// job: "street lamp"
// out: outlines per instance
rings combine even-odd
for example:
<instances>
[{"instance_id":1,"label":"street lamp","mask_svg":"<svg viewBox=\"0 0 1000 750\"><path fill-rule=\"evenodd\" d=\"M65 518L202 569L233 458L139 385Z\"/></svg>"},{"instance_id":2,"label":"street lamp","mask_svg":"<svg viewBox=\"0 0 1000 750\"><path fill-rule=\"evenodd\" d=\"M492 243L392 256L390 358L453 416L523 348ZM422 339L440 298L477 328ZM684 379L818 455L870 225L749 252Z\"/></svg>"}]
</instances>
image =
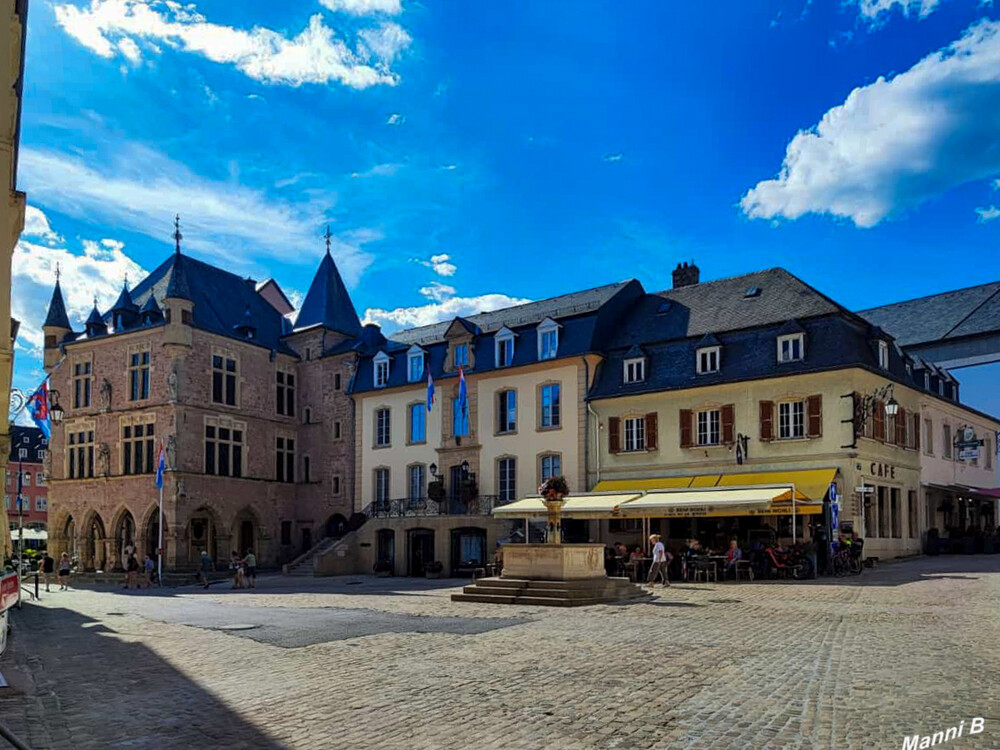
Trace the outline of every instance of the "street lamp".
<instances>
[{"instance_id":1,"label":"street lamp","mask_svg":"<svg viewBox=\"0 0 1000 750\"><path fill-rule=\"evenodd\" d=\"M49 394L52 404L50 408L50 418L53 424L59 424L62 422L64 415L64 411L59 402L59 393L57 390L51 389Z\"/></svg>"},{"instance_id":2,"label":"street lamp","mask_svg":"<svg viewBox=\"0 0 1000 750\"><path fill-rule=\"evenodd\" d=\"M434 477L438 476L437 475L437 468L438 468L436 463L431 463L428 468L429 468L430 474Z\"/></svg>"},{"instance_id":3,"label":"street lamp","mask_svg":"<svg viewBox=\"0 0 1000 750\"><path fill-rule=\"evenodd\" d=\"M885 405L885 411L887 416L891 417L895 417L898 411L899 405L891 394L888 400Z\"/></svg>"}]
</instances>

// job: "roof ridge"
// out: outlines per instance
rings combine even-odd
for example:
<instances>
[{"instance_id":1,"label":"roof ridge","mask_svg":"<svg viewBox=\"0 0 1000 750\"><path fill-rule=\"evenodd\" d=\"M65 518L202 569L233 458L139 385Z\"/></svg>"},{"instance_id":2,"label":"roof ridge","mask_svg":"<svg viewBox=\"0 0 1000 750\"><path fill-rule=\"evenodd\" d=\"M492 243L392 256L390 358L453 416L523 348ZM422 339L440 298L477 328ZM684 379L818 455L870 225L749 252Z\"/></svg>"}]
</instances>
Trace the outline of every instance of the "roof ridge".
<instances>
[{"instance_id":1,"label":"roof ridge","mask_svg":"<svg viewBox=\"0 0 1000 750\"><path fill-rule=\"evenodd\" d=\"M679 290L679 289L696 288L749 276L759 275L775 271L779 271L801 281L798 277L793 274L786 269L780 266L774 266L769 268L738 274L713 279L679 287L674 287L648 293L652 295L659 295Z\"/></svg>"},{"instance_id":2,"label":"roof ridge","mask_svg":"<svg viewBox=\"0 0 1000 750\"><path fill-rule=\"evenodd\" d=\"M942 339L947 337L954 331L975 314L981 308L1000 294L1000 284L997 289L979 304L972 309L941 337Z\"/></svg>"},{"instance_id":3,"label":"roof ridge","mask_svg":"<svg viewBox=\"0 0 1000 750\"><path fill-rule=\"evenodd\" d=\"M860 314L892 308L911 303L918 302L957 293L966 292L995 285L998 287L997 291L1000 291L1000 280L945 291L898 301L858 311ZM989 298L992 298L992 293Z\"/></svg>"}]
</instances>

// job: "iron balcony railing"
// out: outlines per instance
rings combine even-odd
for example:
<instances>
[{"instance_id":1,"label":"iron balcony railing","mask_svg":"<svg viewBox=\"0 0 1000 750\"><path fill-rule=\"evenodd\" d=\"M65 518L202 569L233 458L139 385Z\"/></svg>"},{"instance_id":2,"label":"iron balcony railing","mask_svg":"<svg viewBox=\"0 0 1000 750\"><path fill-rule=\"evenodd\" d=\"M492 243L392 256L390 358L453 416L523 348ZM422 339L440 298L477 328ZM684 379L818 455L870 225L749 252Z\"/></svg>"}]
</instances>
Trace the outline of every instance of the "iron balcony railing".
<instances>
[{"instance_id":1,"label":"iron balcony railing","mask_svg":"<svg viewBox=\"0 0 1000 750\"><path fill-rule=\"evenodd\" d=\"M470 499L446 498L438 501L427 498L411 498L376 500L368 504L362 512L369 518L384 518L456 515L491 515L494 508L510 503L496 495L477 495Z\"/></svg>"}]
</instances>

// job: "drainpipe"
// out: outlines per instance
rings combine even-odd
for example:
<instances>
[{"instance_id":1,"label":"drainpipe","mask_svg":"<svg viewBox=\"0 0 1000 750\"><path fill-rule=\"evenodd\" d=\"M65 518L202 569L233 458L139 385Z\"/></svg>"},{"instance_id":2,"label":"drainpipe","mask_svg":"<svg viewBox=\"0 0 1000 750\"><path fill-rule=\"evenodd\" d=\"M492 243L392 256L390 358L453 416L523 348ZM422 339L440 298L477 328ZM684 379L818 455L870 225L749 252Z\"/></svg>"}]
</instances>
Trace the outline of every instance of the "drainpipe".
<instances>
[{"instance_id":1,"label":"drainpipe","mask_svg":"<svg viewBox=\"0 0 1000 750\"><path fill-rule=\"evenodd\" d=\"M594 423L595 437L594 441L595 447L596 480L595 485L601 481L600 456L600 444L599 435L600 425L599 416L593 408L589 400L587 403L587 410L594 418Z\"/></svg>"}]
</instances>

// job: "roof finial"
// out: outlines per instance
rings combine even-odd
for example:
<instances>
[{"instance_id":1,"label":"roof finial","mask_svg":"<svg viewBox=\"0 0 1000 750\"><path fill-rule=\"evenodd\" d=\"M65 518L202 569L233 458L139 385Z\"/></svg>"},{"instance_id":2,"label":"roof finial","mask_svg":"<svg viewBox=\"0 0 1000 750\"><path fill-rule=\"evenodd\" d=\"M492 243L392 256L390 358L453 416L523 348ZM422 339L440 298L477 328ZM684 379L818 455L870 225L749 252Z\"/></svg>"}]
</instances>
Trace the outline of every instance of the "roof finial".
<instances>
[{"instance_id":1,"label":"roof finial","mask_svg":"<svg viewBox=\"0 0 1000 750\"><path fill-rule=\"evenodd\" d=\"M331 235L329 223L326 228L325 238L326 246L326 251L329 256L331 247Z\"/></svg>"},{"instance_id":2,"label":"roof finial","mask_svg":"<svg viewBox=\"0 0 1000 750\"><path fill-rule=\"evenodd\" d=\"M127 272L125 272L123 282L123 288L128 291L128 276Z\"/></svg>"},{"instance_id":3,"label":"roof finial","mask_svg":"<svg viewBox=\"0 0 1000 750\"><path fill-rule=\"evenodd\" d=\"M60 279L61 273L59 261L58 263L57 261L55 271L56 283L58 286Z\"/></svg>"},{"instance_id":4,"label":"roof finial","mask_svg":"<svg viewBox=\"0 0 1000 750\"><path fill-rule=\"evenodd\" d=\"M183 236L180 231L179 224L179 214L175 214L175 231L173 237L175 240L175 252L180 255L180 243Z\"/></svg>"},{"instance_id":5,"label":"roof finial","mask_svg":"<svg viewBox=\"0 0 1000 750\"><path fill-rule=\"evenodd\" d=\"M95 292L93 296L94 308L97 309L98 305L98 296L96 292Z\"/></svg>"}]
</instances>

